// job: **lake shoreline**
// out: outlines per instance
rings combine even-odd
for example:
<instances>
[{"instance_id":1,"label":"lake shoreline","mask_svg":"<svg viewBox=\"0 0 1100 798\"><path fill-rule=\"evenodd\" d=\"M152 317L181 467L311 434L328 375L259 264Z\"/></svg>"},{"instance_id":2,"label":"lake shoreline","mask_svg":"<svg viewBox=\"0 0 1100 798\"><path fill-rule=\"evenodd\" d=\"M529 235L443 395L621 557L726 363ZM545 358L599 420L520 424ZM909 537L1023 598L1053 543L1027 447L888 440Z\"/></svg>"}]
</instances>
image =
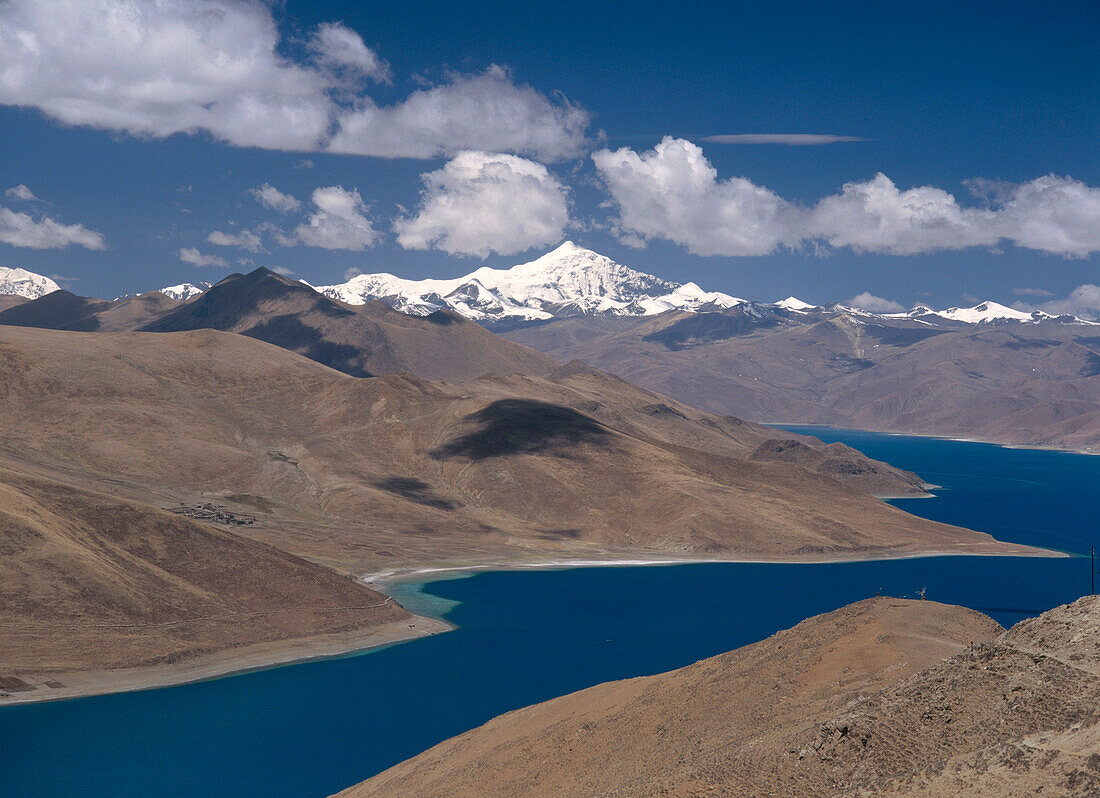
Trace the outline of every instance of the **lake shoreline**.
<instances>
[{"instance_id":1,"label":"lake shoreline","mask_svg":"<svg viewBox=\"0 0 1100 798\"><path fill-rule=\"evenodd\" d=\"M425 614L414 614L408 619L365 630L258 644L241 649L230 649L199 656L183 663L106 671L52 673L32 680L37 688L29 692L13 692L0 698L0 708L178 686L318 660L350 656L452 630L458 627L441 618ZM740 564L819 565L945 557L1025 557L1054 558L1074 556L1053 550L1006 544L1006 551L935 551L887 554L880 556L847 556L804 558L686 558L670 557L634 558L593 557L585 558L509 559L472 563L400 566L362 575L357 580L382 593L396 584L421 583L460 578L491 571L558 570L603 567L650 567L697 564ZM48 680L60 682L65 686L55 689L44 683Z\"/></svg>"},{"instance_id":2,"label":"lake shoreline","mask_svg":"<svg viewBox=\"0 0 1100 798\"><path fill-rule=\"evenodd\" d=\"M801 558L777 557L695 558L656 557L650 558L550 558L542 560L515 560L509 559L479 563L465 563L399 566L361 575L358 580L375 590L386 593L388 587L399 584L422 583L461 578L479 573L498 571L513 571L566 570L576 568L617 567L650 567L701 564L740 564L821 565L947 557L1012 557L1065 558L1077 556L1066 552L1023 545L1006 543L1006 551L922 551L874 555Z\"/></svg>"},{"instance_id":3,"label":"lake shoreline","mask_svg":"<svg viewBox=\"0 0 1100 798\"><path fill-rule=\"evenodd\" d=\"M290 665L349 656L453 630L455 626L439 618L413 614L407 619L369 628L305 638L266 642L204 654L179 663L102 671L77 671L52 673L35 678L23 677L37 684L34 691L12 692L0 698L0 710L10 707L172 687L225 678ZM62 687L52 689L45 681L61 682Z\"/></svg>"},{"instance_id":4,"label":"lake shoreline","mask_svg":"<svg viewBox=\"0 0 1100 798\"><path fill-rule=\"evenodd\" d=\"M883 430L841 427L824 424L814 424L794 422L758 422L767 426L798 434L813 436L813 432L801 431L808 429L834 430L838 432L857 433L868 432L878 435L897 437L911 437L965 443L977 443L1009 449L1056 452L1094 456L1100 456L1100 447L1081 447L1016 443L972 437L966 437L909 431Z\"/></svg>"}]
</instances>

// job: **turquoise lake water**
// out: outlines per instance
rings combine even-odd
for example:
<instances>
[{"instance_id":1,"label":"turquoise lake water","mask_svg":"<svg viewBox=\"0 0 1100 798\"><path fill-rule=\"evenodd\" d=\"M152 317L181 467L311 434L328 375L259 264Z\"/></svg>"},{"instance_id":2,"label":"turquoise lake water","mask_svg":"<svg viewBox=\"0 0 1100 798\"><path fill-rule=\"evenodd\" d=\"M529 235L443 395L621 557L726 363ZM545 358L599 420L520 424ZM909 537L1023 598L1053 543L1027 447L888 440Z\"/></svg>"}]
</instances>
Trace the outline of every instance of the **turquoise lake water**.
<instances>
[{"instance_id":1,"label":"turquoise lake water","mask_svg":"<svg viewBox=\"0 0 1100 798\"><path fill-rule=\"evenodd\" d=\"M460 627L456 631L355 656L279 668L173 688L0 709L0 796L324 796L508 710L608 680L664 671L757 640L808 617L875 594L914 596L925 587L928 599L968 605L1007 625L1084 594L1090 588L1088 559L944 557L826 565L711 564L487 573L420 586L402 586L400 598L417 609L435 609ZM1100 457L929 439L799 427L829 441L841 440L941 485L936 498L895 502L912 513L989 532L1000 538L1082 554L1100 543Z\"/></svg>"}]
</instances>

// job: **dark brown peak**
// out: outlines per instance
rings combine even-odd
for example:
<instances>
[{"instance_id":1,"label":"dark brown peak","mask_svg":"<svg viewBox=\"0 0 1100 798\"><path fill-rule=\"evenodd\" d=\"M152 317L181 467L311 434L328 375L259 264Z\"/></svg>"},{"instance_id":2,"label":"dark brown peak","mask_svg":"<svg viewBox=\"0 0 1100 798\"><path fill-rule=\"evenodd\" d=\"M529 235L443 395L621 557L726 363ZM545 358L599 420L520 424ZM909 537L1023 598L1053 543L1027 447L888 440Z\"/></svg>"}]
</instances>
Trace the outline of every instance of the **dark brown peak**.
<instances>
[{"instance_id":1,"label":"dark brown peak","mask_svg":"<svg viewBox=\"0 0 1100 798\"><path fill-rule=\"evenodd\" d=\"M211 327L219 329L233 330L258 311L261 304L276 300L289 303L298 312L315 310L332 317L352 316L355 311L324 296L308 286L261 267L245 275L237 274L227 277L191 301L180 305L156 321L141 329L158 332Z\"/></svg>"},{"instance_id":2,"label":"dark brown peak","mask_svg":"<svg viewBox=\"0 0 1100 798\"><path fill-rule=\"evenodd\" d=\"M0 312L19 305L25 304L30 301L28 298L18 295L6 295L0 295Z\"/></svg>"},{"instance_id":3,"label":"dark brown peak","mask_svg":"<svg viewBox=\"0 0 1100 798\"><path fill-rule=\"evenodd\" d=\"M236 281L245 278L244 274L238 272L234 272L215 283L210 288L214 288L228 284Z\"/></svg>"},{"instance_id":4,"label":"dark brown peak","mask_svg":"<svg viewBox=\"0 0 1100 798\"><path fill-rule=\"evenodd\" d=\"M265 281L275 281L290 287L298 287L313 291L310 286L279 274L265 267L261 266L245 274L237 272L230 274L210 287L215 288L236 283L253 283Z\"/></svg>"},{"instance_id":5,"label":"dark brown peak","mask_svg":"<svg viewBox=\"0 0 1100 798\"><path fill-rule=\"evenodd\" d=\"M0 324L65 330L94 331L100 324L93 314L110 306L110 302L96 298L78 296L65 290L57 290L29 302L12 307L0 313Z\"/></svg>"},{"instance_id":6,"label":"dark brown peak","mask_svg":"<svg viewBox=\"0 0 1100 798\"><path fill-rule=\"evenodd\" d=\"M122 297L113 301L114 305L134 304L157 305L167 308L174 307L182 303L181 301L162 293L157 290L156 290L130 296Z\"/></svg>"}]
</instances>

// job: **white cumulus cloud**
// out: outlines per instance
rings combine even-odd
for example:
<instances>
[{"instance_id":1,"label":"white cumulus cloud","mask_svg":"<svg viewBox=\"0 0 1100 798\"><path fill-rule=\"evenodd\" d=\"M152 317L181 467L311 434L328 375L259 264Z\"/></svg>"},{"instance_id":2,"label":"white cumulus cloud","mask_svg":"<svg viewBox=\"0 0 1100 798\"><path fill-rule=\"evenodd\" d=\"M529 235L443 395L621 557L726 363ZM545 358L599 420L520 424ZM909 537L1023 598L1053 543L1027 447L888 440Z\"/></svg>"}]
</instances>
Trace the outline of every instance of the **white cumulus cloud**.
<instances>
[{"instance_id":1,"label":"white cumulus cloud","mask_svg":"<svg viewBox=\"0 0 1100 798\"><path fill-rule=\"evenodd\" d=\"M543 165L517 156L468 151L460 153L440 169L423 175L425 187L415 216L398 219L395 224L398 243L406 249L438 249L448 253L486 257L492 252L509 255L560 241L569 219L567 190Z\"/></svg>"},{"instance_id":2,"label":"white cumulus cloud","mask_svg":"<svg viewBox=\"0 0 1100 798\"><path fill-rule=\"evenodd\" d=\"M800 211L772 191L742 178L718 179L717 172L697 145L685 140L667 137L652 150L640 153L628 148L599 151L591 155L597 170L618 208L617 225L625 236L643 241L661 238L672 241L699 255L761 255L770 253L790 241L799 222Z\"/></svg>"},{"instance_id":3,"label":"white cumulus cloud","mask_svg":"<svg viewBox=\"0 0 1100 798\"><path fill-rule=\"evenodd\" d=\"M235 233L228 233L221 231L212 231L206 238L206 242L219 246L236 247L251 252L259 252L264 250L260 236L250 230L242 230Z\"/></svg>"},{"instance_id":4,"label":"white cumulus cloud","mask_svg":"<svg viewBox=\"0 0 1100 798\"><path fill-rule=\"evenodd\" d=\"M9 0L0 7L0 104L36 107L59 122L161 137L180 132L192 133L202 130L231 144L280 149L312 148L329 127L330 105L326 92L331 81L322 71L287 61L278 54L279 34L269 7L261 3L218 0Z\"/></svg>"},{"instance_id":5,"label":"white cumulus cloud","mask_svg":"<svg viewBox=\"0 0 1100 798\"><path fill-rule=\"evenodd\" d=\"M1071 291L1066 297L1049 301L1038 306L1022 303L1016 303L1015 307L1022 310L1031 311L1037 309L1056 315L1068 314L1091 320L1100 319L1100 286L1093 284L1082 284Z\"/></svg>"},{"instance_id":6,"label":"white cumulus cloud","mask_svg":"<svg viewBox=\"0 0 1100 798\"><path fill-rule=\"evenodd\" d=\"M357 189L346 190L339 185L315 189L311 198L316 209L305 222L297 226L290 237L284 237L281 242L287 245L300 244L305 246L336 250L360 251L377 243L381 234L374 229L366 215L367 209Z\"/></svg>"},{"instance_id":7,"label":"white cumulus cloud","mask_svg":"<svg viewBox=\"0 0 1100 798\"><path fill-rule=\"evenodd\" d=\"M20 184L9 188L5 191L6 196L15 199L26 202L34 201L38 201L39 198L35 196L32 190L24 184Z\"/></svg>"},{"instance_id":8,"label":"white cumulus cloud","mask_svg":"<svg viewBox=\"0 0 1100 798\"><path fill-rule=\"evenodd\" d=\"M871 181L846 183L840 194L824 198L817 203L809 217L806 232L807 237L823 239L835 247L849 247L859 252L907 255L943 249L959 249L974 246L992 246L1000 239L993 228L994 215L988 210L962 208L953 195L935 187L923 186L901 191L885 174L879 173Z\"/></svg>"},{"instance_id":9,"label":"white cumulus cloud","mask_svg":"<svg viewBox=\"0 0 1100 798\"><path fill-rule=\"evenodd\" d=\"M452 75L448 83L414 92L404 100L392 106L379 106L368 100L363 101L362 106L339 114L337 131L327 148L333 152L386 157L429 158L454 154L462 149L515 153L552 161L581 156L586 146L585 131L589 122L589 113L564 99L556 102L529 86L516 85L505 69L493 65L482 74L468 76Z\"/></svg>"},{"instance_id":10,"label":"white cumulus cloud","mask_svg":"<svg viewBox=\"0 0 1100 798\"><path fill-rule=\"evenodd\" d=\"M391 78L388 64L372 50L366 46L358 33L338 23L323 23L318 27L310 41L309 45L320 65L334 71L338 76L344 73L351 78L366 77L378 82L389 82Z\"/></svg>"},{"instance_id":11,"label":"white cumulus cloud","mask_svg":"<svg viewBox=\"0 0 1100 798\"><path fill-rule=\"evenodd\" d=\"M1020 247L1076 257L1083 257L1100 250L1100 188L1092 187L1070 177L1047 175L1025 183L1007 186L996 212L998 221L997 229L1000 234Z\"/></svg>"},{"instance_id":12,"label":"white cumulus cloud","mask_svg":"<svg viewBox=\"0 0 1100 798\"><path fill-rule=\"evenodd\" d=\"M905 311L905 307L899 303L885 298L879 297L865 291L848 300L845 304L851 307L868 311L874 313L896 313Z\"/></svg>"},{"instance_id":13,"label":"white cumulus cloud","mask_svg":"<svg viewBox=\"0 0 1100 798\"><path fill-rule=\"evenodd\" d=\"M387 157L427 158L469 147L533 154L544 159L581 155L589 114L564 99L552 99L531 87L515 84L505 70L494 67L472 77L452 76L444 85L416 91L391 106L380 107L366 92L367 84L389 82L388 64L365 44L358 33L339 23L322 23L305 37L305 47L295 48L282 38L268 2L258 0L5 0L0 3L0 105L35 108L61 123L156 137L204 132L231 145L293 151L332 151ZM298 49L297 59L285 55Z\"/></svg>"},{"instance_id":14,"label":"white cumulus cloud","mask_svg":"<svg viewBox=\"0 0 1100 798\"><path fill-rule=\"evenodd\" d=\"M36 218L27 214L0 207L0 242L19 247L35 249L59 249L74 245L93 250L101 250L105 248L105 242L102 234L89 230L80 224L64 224L46 216Z\"/></svg>"},{"instance_id":15,"label":"white cumulus cloud","mask_svg":"<svg viewBox=\"0 0 1100 798\"><path fill-rule=\"evenodd\" d=\"M281 213L291 213L300 209L301 203L292 195L284 193L267 183L249 190L250 194L263 206Z\"/></svg>"},{"instance_id":16,"label":"white cumulus cloud","mask_svg":"<svg viewBox=\"0 0 1100 798\"><path fill-rule=\"evenodd\" d=\"M1100 189L1069 177L1049 175L1020 184L967 181L982 204L964 207L953 194L931 185L902 189L881 172L871 179L846 183L838 194L827 196L804 208L745 178L721 179L699 147L685 140L667 137L653 149L639 153L629 148L600 150L591 157L618 213L612 222L624 244L641 245L651 239L665 239L681 245L694 254L736 256L769 254L783 248L832 246L864 253L907 255L979 247L993 248L1005 241L1020 247L1071 257L1083 257L1100 250Z\"/></svg>"},{"instance_id":17,"label":"white cumulus cloud","mask_svg":"<svg viewBox=\"0 0 1100 798\"><path fill-rule=\"evenodd\" d=\"M228 268L229 264L222 257L211 255L203 255L197 248L191 247L179 249L177 255L181 261L197 267L215 267Z\"/></svg>"}]
</instances>

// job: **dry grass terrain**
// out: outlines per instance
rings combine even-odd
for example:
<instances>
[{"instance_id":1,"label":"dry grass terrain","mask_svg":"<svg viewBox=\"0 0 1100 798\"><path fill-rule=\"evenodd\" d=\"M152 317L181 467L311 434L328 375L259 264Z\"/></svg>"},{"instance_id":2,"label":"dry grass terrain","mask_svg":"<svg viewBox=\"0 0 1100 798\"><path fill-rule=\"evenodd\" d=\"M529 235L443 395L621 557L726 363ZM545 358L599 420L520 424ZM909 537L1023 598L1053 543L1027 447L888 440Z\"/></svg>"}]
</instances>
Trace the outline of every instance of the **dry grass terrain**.
<instances>
[{"instance_id":1,"label":"dry grass terrain","mask_svg":"<svg viewBox=\"0 0 1100 798\"><path fill-rule=\"evenodd\" d=\"M575 358L702 409L755 421L818 424L875 430L973 438L1003 443L1100 449L1100 328L1060 323L927 326L911 320L871 320L839 311L802 314L770 312L760 319L740 307L723 312L695 314L676 312L638 319L571 318L505 332L504 336L564 360Z\"/></svg>"},{"instance_id":2,"label":"dry grass terrain","mask_svg":"<svg viewBox=\"0 0 1100 798\"><path fill-rule=\"evenodd\" d=\"M1025 551L982 535L910 516L867 495L866 470L878 470L874 487L914 491L913 478L843 449L789 463L770 441L774 431L700 413L575 364L545 377L489 375L457 385L427 382L402 373L366 380L349 377L281 349L237 335L207 331L172 334L77 333L2 327L0 331L0 425L5 431L2 452L44 471L158 506L215 499L260 519L246 533L315 560L360 572L391 564L571 555L797 558L887 556L922 551L983 553Z\"/></svg>"},{"instance_id":3,"label":"dry grass terrain","mask_svg":"<svg viewBox=\"0 0 1100 798\"><path fill-rule=\"evenodd\" d=\"M969 610L926 602L874 598L804 622L759 643L661 675L609 683L503 715L341 793L344 798L389 795L448 796L829 796L870 795L983 796L1095 796L1100 790L1100 598L1089 597L1003 632L992 620Z\"/></svg>"},{"instance_id":4,"label":"dry grass terrain","mask_svg":"<svg viewBox=\"0 0 1100 798\"><path fill-rule=\"evenodd\" d=\"M71 686L70 674L176 664L228 649L249 650L272 643L352 633L362 637L365 631L417 621L396 603L344 576L264 544L177 515L10 468L0 467L0 690L15 698L38 698Z\"/></svg>"},{"instance_id":5,"label":"dry grass terrain","mask_svg":"<svg viewBox=\"0 0 1100 798\"><path fill-rule=\"evenodd\" d=\"M0 479L4 556L0 571L5 633L0 649L0 676L38 685L33 696L58 695L48 680L86 691L114 686L105 675L118 668L120 684L148 684L165 667L178 678L328 651L430 632L422 620L410 631L404 611L351 581L350 575L419 566L584 558L836 559L928 553L1025 553L1028 549L914 517L877 500L874 495L921 495L920 478L850 450L699 411L574 362L565 366L449 314L411 318L377 303L354 309L326 299L307 287L262 270L232 277L185 304L154 294L109 303L56 293L12 309L22 323L0 325ZM134 324L180 332L129 332ZM218 524L244 515L255 524Z\"/></svg>"},{"instance_id":6,"label":"dry grass terrain","mask_svg":"<svg viewBox=\"0 0 1100 798\"><path fill-rule=\"evenodd\" d=\"M0 295L0 312L24 304L28 301L26 298L15 295Z\"/></svg>"}]
</instances>

